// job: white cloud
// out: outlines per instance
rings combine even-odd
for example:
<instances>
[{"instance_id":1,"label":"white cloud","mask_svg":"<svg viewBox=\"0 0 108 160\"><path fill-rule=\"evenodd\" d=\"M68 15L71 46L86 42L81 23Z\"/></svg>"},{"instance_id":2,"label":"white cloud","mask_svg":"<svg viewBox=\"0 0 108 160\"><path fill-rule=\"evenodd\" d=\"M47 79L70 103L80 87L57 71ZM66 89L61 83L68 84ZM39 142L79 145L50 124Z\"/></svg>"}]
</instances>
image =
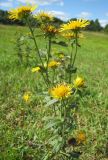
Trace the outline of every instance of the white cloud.
<instances>
[{"instance_id":1,"label":"white cloud","mask_svg":"<svg viewBox=\"0 0 108 160\"><path fill-rule=\"evenodd\" d=\"M10 1L6 2L0 2L0 6L3 7L5 7L8 8L6 7L11 8L13 5L11 1Z\"/></svg>"},{"instance_id":2,"label":"white cloud","mask_svg":"<svg viewBox=\"0 0 108 160\"><path fill-rule=\"evenodd\" d=\"M54 16L60 18L62 20L68 20L69 19L69 15L66 13L61 11L57 11L51 10L53 11L47 11L50 13Z\"/></svg>"},{"instance_id":3,"label":"white cloud","mask_svg":"<svg viewBox=\"0 0 108 160\"><path fill-rule=\"evenodd\" d=\"M53 3L58 5L63 6L64 4L63 0L16 0L22 3L28 3L42 5L48 5L53 4Z\"/></svg>"},{"instance_id":4,"label":"white cloud","mask_svg":"<svg viewBox=\"0 0 108 160\"><path fill-rule=\"evenodd\" d=\"M99 21L102 27L104 27L108 24L108 20L104 19L103 19L99 20Z\"/></svg>"},{"instance_id":5,"label":"white cloud","mask_svg":"<svg viewBox=\"0 0 108 160\"><path fill-rule=\"evenodd\" d=\"M86 12L85 11L81 12L81 13L77 15L77 17L82 18L88 18L92 15L91 14L90 12Z\"/></svg>"}]
</instances>

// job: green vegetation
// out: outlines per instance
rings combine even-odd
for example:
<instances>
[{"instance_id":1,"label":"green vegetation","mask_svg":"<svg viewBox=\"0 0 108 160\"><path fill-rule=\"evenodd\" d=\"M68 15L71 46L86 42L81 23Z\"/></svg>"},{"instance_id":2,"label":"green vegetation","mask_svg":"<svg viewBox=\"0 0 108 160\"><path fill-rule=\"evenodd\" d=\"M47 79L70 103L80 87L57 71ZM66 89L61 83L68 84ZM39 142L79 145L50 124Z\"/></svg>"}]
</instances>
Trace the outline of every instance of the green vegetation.
<instances>
[{"instance_id":1,"label":"green vegetation","mask_svg":"<svg viewBox=\"0 0 108 160\"><path fill-rule=\"evenodd\" d=\"M94 20L96 21L92 20L91 19L90 24L87 28L87 30L94 31L102 31L103 29L101 25L100 24L98 19Z\"/></svg>"},{"instance_id":2,"label":"green vegetation","mask_svg":"<svg viewBox=\"0 0 108 160\"><path fill-rule=\"evenodd\" d=\"M105 32L108 33L108 24L107 24L104 29Z\"/></svg>"},{"instance_id":3,"label":"green vegetation","mask_svg":"<svg viewBox=\"0 0 108 160\"><path fill-rule=\"evenodd\" d=\"M29 64L26 64L25 58L23 64L20 64L17 54L16 42L17 34L15 34L20 32L23 36L28 34L29 30L25 27L15 26L8 26L0 25L0 91L0 115L1 119L0 124L0 147L1 151L0 158L2 160L43 160L44 155L46 150L47 138L51 135L49 135L48 131L44 130L44 125L43 118L45 114L49 115L52 111L49 105L49 113L46 113L46 109L41 100L42 99L41 92L44 91L44 84L42 87L42 80L39 74L35 74L31 72L31 69L37 65L37 62L35 57L34 46L30 41L28 42L22 47L24 56L25 57L26 45L31 48L30 53ZM80 39L80 43L82 47L79 48L76 64L78 68L78 75L85 77L88 90L88 96L82 99L80 103L80 107L77 116L79 124L78 123L79 130L83 130L86 134L86 144L79 146L81 154L82 153L79 159L84 160L108 160L108 124L107 126L108 119L108 115L107 111L108 107L108 88L107 90L108 82L108 36L104 34L88 32L84 32L84 38ZM62 52L66 55L68 55L68 51L67 47L60 46L53 43L53 52ZM26 91L30 91L31 95L30 103L26 104L23 100L23 95ZM44 39L40 36L38 38L38 45L43 49L46 45ZM35 30L39 35L41 34L40 30ZM61 158L54 160L62 160Z\"/></svg>"}]
</instances>

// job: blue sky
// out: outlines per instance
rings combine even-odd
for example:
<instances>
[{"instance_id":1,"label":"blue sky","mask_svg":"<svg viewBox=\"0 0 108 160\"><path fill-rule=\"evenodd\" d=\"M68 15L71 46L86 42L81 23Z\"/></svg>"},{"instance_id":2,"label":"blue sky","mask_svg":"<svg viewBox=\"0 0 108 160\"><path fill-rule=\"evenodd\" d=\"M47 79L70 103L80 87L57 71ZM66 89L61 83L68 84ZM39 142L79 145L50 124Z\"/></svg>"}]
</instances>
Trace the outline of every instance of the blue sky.
<instances>
[{"instance_id":1,"label":"blue sky","mask_svg":"<svg viewBox=\"0 0 108 160\"><path fill-rule=\"evenodd\" d=\"M64 20L66 20L72 17L82 18L89 19L94 19L98 18L102 26L106 26L104 25L108 24L108 0L0 0L0 9L8 10L12 8L17 7L20 5L24 5L28 3L26 2L33 4L38 4L38 8L37 11L42 10L48 11L52 13L56 16Z\"/></svg>"}]
</instances>

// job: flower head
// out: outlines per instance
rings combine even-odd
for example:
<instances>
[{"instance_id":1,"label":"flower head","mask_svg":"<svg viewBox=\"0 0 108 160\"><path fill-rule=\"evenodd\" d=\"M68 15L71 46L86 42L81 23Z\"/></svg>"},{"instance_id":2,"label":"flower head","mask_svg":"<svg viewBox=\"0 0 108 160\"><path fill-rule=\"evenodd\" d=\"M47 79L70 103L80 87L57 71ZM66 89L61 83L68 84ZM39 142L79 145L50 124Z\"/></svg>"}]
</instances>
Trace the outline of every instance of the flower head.
<instances>
[{"instance_id":1,"label":"flower head","mask_svg":"<svg viewBox=\"0 0 108 160\"><path fill-rule=\"evenodd\" d=\"M85 143L86 139L86 134L85 133L81 131L81 133L80 131L77 135L77 139L76 137L77 141L77 143L80 144L81 143Z\"/></svg>"},{"instance_id":2,"label":"flower head","mask_svg":"<svg viewBox=\"0 0 108 160\"><path fill-rule=\"evenodd\" d=\"M42 69L39 67L36 67L32 68L32 70L33 74L34 72L38 72Z\"/></svg>"},{"instance_id":3,"label":"flower head","mask_svg":"<svg viewBox=\"0 0 108 160\"><path fill-rule=\"evenodd\" d=\"M60 55L59 53L59 58L62 58L60 59L64 58L64 54L62 52Z\"/></svg>"},{"instance_id":4,"label":"flower head","mask_svg":"<svg viewBox=\"0 0 108 160\"><path fill-rule=\"evenodd\" d=\"M30 37L31 37L31 32L28 32L26 35Z\"/></svg>"},{"instance_id":5,"label":"flower head","mask_svg":"<svg viewBox=\"0 0 108 160\"><path fill-rule=\"evenodd\" d=\"M83 78L79 77L78 77L74 80L73 84L74 82L74 86L78 88L83 87L85 82Z\"/></svg>"},{"instance_id":6,"label":"flower head","mask_svg":"<svg viewBox=\"0 0 108 160\"><path fill-rule=\"evenodd\" d=\"M19 7L15 9L13 9L7 13L9 13L9 19L16 20L20 20L26 18L31 15L31 13L36 9L36 5L35 7L31 6L21 6L23 7Z\"/></svg>"},{"instance_id":7,"label":"flower head","mask_svg":"<svg viewBox=\"0 0 108 160\"><path fill-rule=\"evenodd\" d=\"M66 24L64 24L62 25L60 31L61 29L61 33L62 31L73 30L78 30L84 28L90 24L91 23L87 20L84 20L81 19L77 20L71 21Z\"/></svg>"},{"instance_id":8,"label":"flower head","mask_svg":"<svg viewBox=\"0 0 108 160\"><path fill-rule=\"evenodd\" d=\"M61 63L54 60L50 62L49 61L48 67L50 68L54 68L58 67Z\"/></svg>"},{"instance_id":9,"label":"flower head","mask_svg":"<svg viewBox=\"0 0 108 160\"><path fill-rule=\"evenodd\" d=\"M45 34L50 36L54 36L58 33L58 29L54 26L53 25L49 25L45 26L43 24L41 28Z\"/></svg>"},{"instance_id":10,"label":"flower head","mask_svg":"<svg viewBox=\"0 0 108 160\"><path fill-rule=\"evenodd\" d=\"M34 17L38 18L36 19L42 22L44 22L53 21L53 17L50 13L42 11L40 12Z\"/></svg>"},{"instance_id":11,"label":"flower head","mask_svg":"<svg viewBox=\"0 0 108 160\"><path fill-rule=\"evenodd\" d=\"M69 97L71 94L71 89L70 85L69 85L65 83L61 84L60 84L50 90L50 94L51 94L53 98L58 99L63 99Z\"/></svg>"},{"instance_id":12,"label":"flower head","mask_svg":"<svg viewBox=\"0 0 108 160\"><path fill-rule=\"evenodd\" d=\"M25 92L23 96L23 100L26 102L29 102L30 98L30 92Z\"/></svg>"},{"instance_id":13,"label":"flower head","mask_svg":"<svg viewBox=\"0 0 108 160\"><path fill-rule=\"evenodd\" d=\"M56 49L53 53L55 55L57 55L55 56L62 59L66 56L65 55L63 51L57 52Z\"/></svg>"}]
</instances>

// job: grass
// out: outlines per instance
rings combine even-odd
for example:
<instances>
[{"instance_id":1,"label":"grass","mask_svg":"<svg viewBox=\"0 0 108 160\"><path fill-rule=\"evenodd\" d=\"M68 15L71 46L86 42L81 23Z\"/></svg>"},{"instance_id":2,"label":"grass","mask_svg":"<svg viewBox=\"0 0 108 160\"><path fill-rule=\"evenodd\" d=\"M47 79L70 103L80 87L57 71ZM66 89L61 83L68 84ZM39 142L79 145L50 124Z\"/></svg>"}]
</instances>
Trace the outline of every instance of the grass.
<instances>
[{"instance_id":1,"label":"grass","mask_svg":"<svg viewBox=\"0 0 108 160\"><path fill-rule=\"evenodd\" d=\"M0 90L0 115L1 119L0 124L0 136L1 138L0 143L0 147L1 151L0 158L2 160L41 160L46 150L46 147L42 145L45 144L48 136L48 133L43 130L43 125L42 118L46 112L41 100L41 95L37 94L44 89L42 85L40 89L40 81L42 81L39 75L35 75L31 73L31 68L36 65L35 56L34 50L32 54L34 58L30 60L30 66L23 65L19 66L18 61L17 53L15 48L16 32L20 32L24 34L28 33L28 29L24 27L12 26L8 26L0 25ZM78 115L79 119L79 129L86 131L87 140L87 144L81 148L82 154L80 158L82 160L108 160L108 139L107 135L108 131L108 115L107 111L108 107L108 67L108 35L100 33L84 32L84 38L80 40L81 47L78 52L76 64L78 68L78 74L84 76L86 80L86 84L90 90L91 96L86 97L81 103L80 107L80 111ZM30 91L32 94L32 99L29 104L25 104L22 99L22 97L25 91ZM54 45L53 48L64 53L68 54L67 48ZM38 39L38 43L41 48L45 47L45 42L40 36ZM30 42L31 49L35 46ZM39 29L36 31L40 33Z\"/></svg>"}]
</instances>

